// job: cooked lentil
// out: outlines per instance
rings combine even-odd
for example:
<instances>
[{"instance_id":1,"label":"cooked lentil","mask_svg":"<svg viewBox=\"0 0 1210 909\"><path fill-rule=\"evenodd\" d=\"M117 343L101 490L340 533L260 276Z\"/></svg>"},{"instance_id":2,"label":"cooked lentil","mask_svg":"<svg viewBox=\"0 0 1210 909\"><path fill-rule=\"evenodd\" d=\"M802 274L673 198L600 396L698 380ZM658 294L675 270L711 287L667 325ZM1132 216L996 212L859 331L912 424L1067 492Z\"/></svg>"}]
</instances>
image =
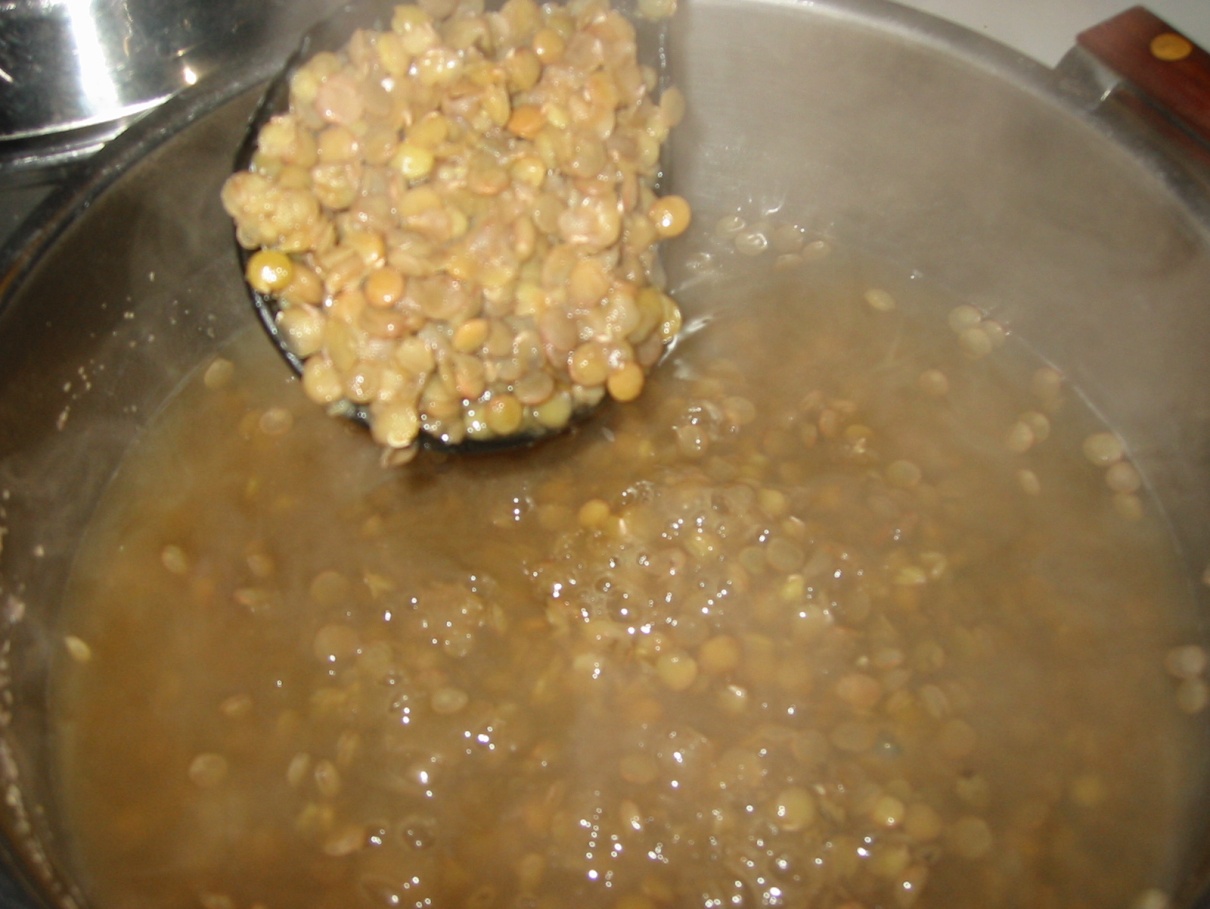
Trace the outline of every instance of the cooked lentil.
<instances>
[{"instance_id":1,"label":"cooked lentil","mask_svg":"<svg viewBox=\"0 0 1210 909\"><path fill-rule=\"evenodd\" d=\"M866 291L864 295L865 302L874 310L882 312L888 312L893 311L896 307L896 302L893 296L888 292L879 288L873 288Z\"/></svg>"},{"instance_id":2,"label":"cooked lentil","mask_svg":"<svg viewBox=\"0 0 1210 909\"><path fill-rule=\"evenodd\" d=\"M373 437L400 461L409 460L422 433L450 444L556 431L607 396L630 402L641 393L648 372L681 327L678 307L662 288L656 244L686 231L692 215L683 197L654 195L661 146L684 112L684 97L673 88L654 99L655 73L637 61L635 28L604 0L571 0L566 6L511 0L492 13L473 0L396 7L389 29L358 31L340 53L320 52L295 71L290 88L290 109L263 126L250 169L230 176L221 195L249 257L246 277L252 288L277 300L280 335L303 363L303 386L310 398L339 414L366 413ZM666 14L675 4L664 0L651 11Z\"/></svg>"},{"instance_id":3,"label":"cooked lentil","mask_svg":"<svg viewBox=\"0 0 1210 909\"><path fill-rule=\"evenodd\" d=\"M855 304L875 267L835 254L797 270L721 288L692 302L704 324L675 348L669 372L635 403L544 449L486 461L428 459L403 475L385 470L360 432L336 430L292 385L272 381L273 359L255 337L224 353L231 381L189 386L130 455L92 527L75 572L62 638L87 643L90 661L61 660L53 689L65 807L93 905L239 908L491 906L681 909L692 907L1118 907L1163 905L1178 862L1197 737L1189 713L1206 709L1205 654L1149 504L1136 524L1119 520L1101 473L1081 452L1096 423L1075 405L1048 421L1049 439L1020 454L1004 448L1004 427L1026 421L1034 385L1059 394L1012 346L972 362L918 285L879 279L898 302L893 312ZM268 412L293 415L282 435L262 431ZM948 377L942 396L921 375Z\"/></svg>"},{"instance_id":4,"label":"cooked lentil","mask_svg":"<svg viewBox=\"0 0 1210 909\"><path fill-rule=\"evenodd\" d=\"M1183 645L1170 649L1165 657L1165 665L1170 674L1177 678L1184 679L1192 678L1205 675L1208 663L1207 651L1200 645Z\"/></svg>"}]
</instances>

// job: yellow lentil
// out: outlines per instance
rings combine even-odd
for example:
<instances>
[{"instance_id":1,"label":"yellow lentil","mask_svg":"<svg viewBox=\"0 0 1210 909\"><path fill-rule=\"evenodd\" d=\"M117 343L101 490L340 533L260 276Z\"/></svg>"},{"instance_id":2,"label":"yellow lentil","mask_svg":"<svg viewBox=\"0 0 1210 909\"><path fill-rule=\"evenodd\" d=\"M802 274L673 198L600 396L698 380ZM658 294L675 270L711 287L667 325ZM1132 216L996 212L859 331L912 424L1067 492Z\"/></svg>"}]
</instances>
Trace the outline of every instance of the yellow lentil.
<instances>
[{"instance_id":1,"label":"yellow lentil","mask_svg":"<svg viewBox=\"0 0 1210 909\"><path fill-rule=\"evenodd\" d=\"M248 261L246 272L246 278L249 284L260 293L271 294L282 290L288 286L293 276L294 266L291 258L282 252L262 249L253 254Z\"/></svg>"},{"instance_id":2,"label":"yellow lentil","mask_svg":"<svg viewBox=\"0 0 1210 909\"><path fill-rule=\"evenodd\" d=\"M657 199L649 209L648 216L654 225L658 234L662 238L669 238L678 236L684 232L689 226L691 218L690 206L682 196L669 195Z\"/></svg>"},{"instance_id":3,"label":"yellow lentil","mask_svg":"<svg viewBox=\"0 0 1210 909\"><path fill-rule=\"evenodd\" d=\"M1111 433L1105 432L1100 432L1087 436L1083 443L1083 450L1085 455L1091 463L1101 467L1108 467L1122 459L1124 452L1123 447L1119 439Z\"/></svg>"}]
</instances>

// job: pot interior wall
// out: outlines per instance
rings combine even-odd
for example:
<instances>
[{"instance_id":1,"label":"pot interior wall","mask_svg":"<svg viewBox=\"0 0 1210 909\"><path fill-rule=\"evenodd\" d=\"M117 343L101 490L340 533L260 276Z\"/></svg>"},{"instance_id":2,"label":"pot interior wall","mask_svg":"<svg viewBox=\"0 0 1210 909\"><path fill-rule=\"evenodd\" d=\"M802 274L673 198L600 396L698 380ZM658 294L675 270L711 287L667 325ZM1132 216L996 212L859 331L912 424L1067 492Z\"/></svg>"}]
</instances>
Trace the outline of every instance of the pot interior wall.
<instances>
[{"instance_id":1,"label":"pot interior wall","mask_svg":"<svg viewBox=\"0 0 1210 909\"><path fill-rule=\"evenodd\" d=\"M687 92L690 114L674 142L670 188L695 202L698 227L668 260L673 283L690 278L684 260L722 214L769 212L893 262L984 308L1060 367L1125 438L1168 513L1193 575L1200 576L1210 544L1210 387L1204 343L1210 336L1210 236L1175 190L1177 179L1048 96L1040 73L1021 66L1011 82L1009 58L978 42L957 48L925 21L875 3L791 5L757 0L699 0L684 4L672 37L673 81ZM0 325L0 523L5 529L0 590L11 697L3 733L6 780L22 797L9 831L30 827L51 865L57 865L43 707L49 636L78 536L125 447L192 367L251 320L238 279L230 229L216 198L254 97L215 91L213 113L171 106L153 117L141 136L148 154L77 216L25 274L5 287Z\"/></svg>"},{"instance_id":2,"label":"pot interior wall","mask_svg":"<svg viewBox=\"0 0 1210 909\"><path fill-rule=\"evenodd\" d=\"M718 0L688 5L673 51L674 82L686 89L689 114L674 142L673 187L695 200L699 237L723 214L772 212L902 267L986 310L1059 367L1126 440L1155 487L1198 574L1210 552L1210 493L1205 476L1210 457L1210 392L1204 348L1210 333L1210 309L1204 305L1210 274L1208 230L1177 193L1182 179L1156 158L1146 158L1054 98L1043 73L972 41L940 53L938 34L923 29L920 20L854 16L854 6L766 4Z\"/></svg>"},{"instance_id":3,"label":"pot interior wall","mask_svg":"<svg viewBox=\"0 0 1210 909\"><path fill-rule=\"evenodd\" d=\"M49 866L61 867L54 830L45 695L48 662L61 643L50 635L79 536L127 446L198 361L248 325L250 317L231 238L231 225L216 199L257 92L245 92L187 127L182 121L161 146L153 132L145 143L147 154L98 197L89 201L29 268L0 310L0 523L5 532L0 568L0 603L11 707L5 713L0 746L13 760L0 762L5 780L22 799L8 820L9 833L35 852L17 861L52 900L70 894Z\"/></svg>"}]
</instances>

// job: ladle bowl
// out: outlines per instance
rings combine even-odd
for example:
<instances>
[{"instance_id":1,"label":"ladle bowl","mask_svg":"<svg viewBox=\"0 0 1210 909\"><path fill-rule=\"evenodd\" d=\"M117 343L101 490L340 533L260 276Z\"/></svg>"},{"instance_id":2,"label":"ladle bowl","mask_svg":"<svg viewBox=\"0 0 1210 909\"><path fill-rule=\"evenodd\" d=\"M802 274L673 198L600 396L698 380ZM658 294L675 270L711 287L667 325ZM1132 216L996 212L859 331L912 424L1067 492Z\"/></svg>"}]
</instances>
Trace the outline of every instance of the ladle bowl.
<instances>
[{"instance_id":1,"label":"ladle bowl","mask_svg":"<svg viewBox=\"0 0 1210 909\"><path fill-rule=\"evenodd\" d=\"M319 21L304 34L297 48L267 86L255 110L235 156L233 170L239 172L251 168L260 130L274 117L289 110L291 81L300 67L321 51L335 52L344 47L356 31L362 29L380 30L389 27L392 12L398 4L395 0L353 0ZM610 399L606 395L597 405L577 407L566 426L550 429L531 429L510 435L487 438L468 438L455 442L422 430L418 440L421 447L431 451L454 454L484 454L525 448L568 431L598 411ZM635 26L639 61L657 72L657 92L667 84L667 18L643 18L630 3L614 4ZM303 375L304 361L291 348L279 325L281 303L274 295L261 292L245 280L245 286L258 319L278 351L296 374ZM344 400L333 406L333 413L369 428L371 417L367 406ZM237 241L235 245L242 273L246 274L250 260L256 250L247 248Z\"/></svg>"}]
</instances>

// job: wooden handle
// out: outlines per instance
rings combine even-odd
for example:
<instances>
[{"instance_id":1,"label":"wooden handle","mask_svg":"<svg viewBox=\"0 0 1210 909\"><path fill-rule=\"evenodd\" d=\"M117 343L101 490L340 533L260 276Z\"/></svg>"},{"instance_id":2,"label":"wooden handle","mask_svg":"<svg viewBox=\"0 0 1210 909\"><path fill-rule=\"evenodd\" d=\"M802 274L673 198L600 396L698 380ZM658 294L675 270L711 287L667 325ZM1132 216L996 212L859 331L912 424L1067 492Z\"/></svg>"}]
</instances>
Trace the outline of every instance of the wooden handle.
<instances>
[{"instance_id":1,"label":"wooden handle","mask_svg":"<svg viewBox=\"0 0 1210 909\"><path fill-rule=\"evenodd\" d=\"M1178 121L1204 143L1210 146L1210 55L1148 10L1139 5L1079 34L1077 38L1078 45L1135 87L1150 102Z\"/></svg>"}]
</instances>

